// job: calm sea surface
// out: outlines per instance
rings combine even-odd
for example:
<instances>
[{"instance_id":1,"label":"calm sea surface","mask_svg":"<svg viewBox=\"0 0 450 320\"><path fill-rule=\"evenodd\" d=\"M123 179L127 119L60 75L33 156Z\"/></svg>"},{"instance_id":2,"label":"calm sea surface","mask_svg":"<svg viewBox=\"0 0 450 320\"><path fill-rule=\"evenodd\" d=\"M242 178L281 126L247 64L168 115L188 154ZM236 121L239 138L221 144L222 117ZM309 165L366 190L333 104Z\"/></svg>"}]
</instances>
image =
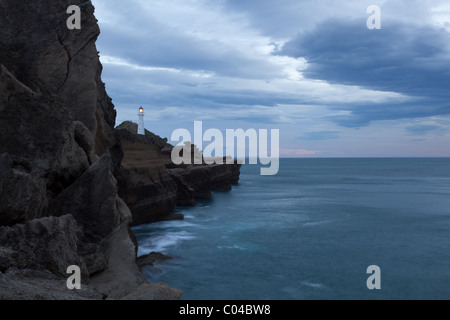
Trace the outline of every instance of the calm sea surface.
<instances>
[{"instance_id":1,"label":"calm sea surface","mask_svg":"<svg viewBox=\"0 0 450 320\"><path fill-rule=\"evenodd\" d=\"M185 215L185 220L144 225L134 228L140 245L139 255L156 251L172 256L174 260L159 263L143 271L152 283L162 281L183 290L183 299L201 300L206 299L266 299L270 300L311 299L450 299L450 159L282 159L279 174L271 177L259 175L260 166L243 166L240 184L230 192L215 192L211 200L200 202L197 207L177 209ZM378 265L381 269L381 290L371 291L367 289L366 282L369 276L366 272L370 265Z\"/></svg>"}]
</instances>

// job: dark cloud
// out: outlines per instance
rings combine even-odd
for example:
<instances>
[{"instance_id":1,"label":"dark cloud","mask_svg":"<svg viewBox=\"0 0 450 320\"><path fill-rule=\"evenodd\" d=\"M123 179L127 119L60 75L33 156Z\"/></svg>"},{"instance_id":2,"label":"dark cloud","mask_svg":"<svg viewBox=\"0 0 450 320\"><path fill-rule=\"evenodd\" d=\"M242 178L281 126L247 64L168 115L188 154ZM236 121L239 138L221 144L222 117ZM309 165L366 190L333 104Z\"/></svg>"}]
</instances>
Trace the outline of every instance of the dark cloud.
<instances>
[{"instance_id":1,"label":"dark cloud","mask_svg":"<svg viewBox=\"0 0 450 320\"><path fill-rule=\"evenodd\" d=\"M442 132L448 132L445 118L414 121L410 119L449 114L449 32L433 28L427 15L439 5L417 0L384 0L382 31L369 31L366 27L366 8L373 0L314 1L310 0L227 0L223 1L119 0L93 0L100 5L97 10L102 33L97 44L105 61L103 78L118 110L118 122L136 119L137 108L142 105L146 108L146 123L149 129L163 136L170 136L174 128L191 128L193 120L202 120L210 126L224 130L228 128L279 128L282 133L281 146L300 156L305 154L304 148L311 144L315 150L325 150L321 155L355 156L377 154L377 150L369 150L370 142L383 154L397 151L397 146L386 146L384 138L392 133L393 140L413 141L425 135L436 140ZM294 69L303 67L302 59L297 60L279 56L308 58L308 68L304 72L305 79L300 79ZM383 123L364 130L372 121L408 119ZM403 25L408 18L421 21L421 25ZM429 123L438 123L442 128L433 128ZM368 90L399 92L403 95ZM278 56L270 54L274 47Z\"/></svg>"},{"instance_id":2,"label":"dark cloud","mask_svg":"<svg viewBox=\"0 0 450 320\"><path fill-rule=\"evenodd\" d=\"M380 104L374 103L341 105L329 106L330 109L351 111L351 113L347 115L335 115L331 117L325 117L325 118L342 126L351 128L368 126L373 121L391 120L410 119L423 118L442 115L450 115L450 110L448 101L444 99L436 99L430 98L428 99L420 99L417 101L401 103L384 103Z\"/></svg>"},{"instance_id":3,"label":"dark cloud","mask_svg":"<svg viewBox=\"0 0 450 320\"><path fill-rule=\"evenodd\" d=\"M335 119L340 123L349 126L363 125L375 120L410 118L450 114L450 47L450 34L446 30L425 26L393 24L385 24L381 30L369 30L359 21L331 20L319 25L313 30L302 33L287 43L277 54L295 57L305 57L309 64L303 75L308 78L324 80L334 84L355 85L375 90L395 92L414 97L413 101L396 104L351 105L344 109L352 111L352 116Z\"/></svg>"},{"instance_id":4,"label":"dark cloud","mask_svg":"<svg viewBox=\"0 0 450 320\"><path fill-rule=\"evenodd\" d=\"M318 21L322 21L337 16L359 16L363 19L366 15L366 10L369 5L373 4L373 0L360 0L356 1L352 0L328 1L304 0L226 0L224 4L226 9L235 13L245 13L249 23L263 34L272 37L280 38L292 37L301 30L309 29L315 25Z\"/></svg>"}]
</instances>

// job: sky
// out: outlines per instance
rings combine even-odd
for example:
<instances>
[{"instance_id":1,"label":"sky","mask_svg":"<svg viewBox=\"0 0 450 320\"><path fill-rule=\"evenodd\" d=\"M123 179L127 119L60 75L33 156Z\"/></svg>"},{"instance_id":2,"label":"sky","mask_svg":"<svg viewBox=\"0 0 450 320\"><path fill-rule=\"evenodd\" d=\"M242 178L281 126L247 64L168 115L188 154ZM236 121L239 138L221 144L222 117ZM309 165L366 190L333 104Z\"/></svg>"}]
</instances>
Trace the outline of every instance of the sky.
<instances>
[{"instance_id":1,"label":"sky","mask_svg":"<svg viewBox=\"0 0 450 320\"><path fill-rule=\"evenodd\" d=\"M204 128L231 129L280 129L280 156L286 157L450 157L450 1L443 0L213 0L93 0L101 31L97 44L103 66L103 80L117 110L117 124L129 120L137 122L138 107L143 106L146 112L145 123L147 129L161 136L170 138L174 129L185 128L193 132L193 121L203 121ZM379 5L381 12L381 29L369 30L366 23L371 14L366 12L370 5Z\"/></svg>"}]
</instances>

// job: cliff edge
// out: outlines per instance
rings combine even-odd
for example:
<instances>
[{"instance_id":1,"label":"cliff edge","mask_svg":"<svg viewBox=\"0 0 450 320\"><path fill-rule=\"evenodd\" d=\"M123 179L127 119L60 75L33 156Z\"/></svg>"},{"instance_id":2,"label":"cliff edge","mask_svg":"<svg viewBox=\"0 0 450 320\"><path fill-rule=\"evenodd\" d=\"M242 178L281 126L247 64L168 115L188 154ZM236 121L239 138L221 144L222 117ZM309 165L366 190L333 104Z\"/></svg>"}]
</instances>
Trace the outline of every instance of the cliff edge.
<instances>
[{"instance_id":1,"label":"cliff edge","mask_svg":"<svg viewBox=\"0 0 450 320\"><path fill-rule=\"evenodd\" d=\"M113 174L121 163L122 157L119 140L114 130L116 112L101 80L102 69L95 44L99 31L91 1L72 0L32 1L0 0L0 299L178 299L182 293L163 284L148 284L136 266L135 246L128 231L132 213L118 194L117 182ZM82 290L69 290L66 285L67 268L72 265L80 266L82 276ZM68 30L66 9L71 5L78 5L81 9L81 30Z\"/></svg>"},{"instance_id":2,"label":"cliff edge","mask_svg":"<svg viewBox=\"0 0 450 320\"><path fill-rule=\"evenodd\" d=\"M220 165L174 165L171 159L172 146L167 143L167 139L163 139L147 130L145 135L137 135L137 124L127 121L116 128L117 135L120 140L124 156L122 163L115 172L115 176L118 182L119 194L131 210L134 225L149 223L165 220L182 219L182 215L174 213L176 206L190 206L195 205L197 199L210 198L213 190L231 190L233 184L238 184L241 165L237 163Z\"/></svg>"}]
</instances>

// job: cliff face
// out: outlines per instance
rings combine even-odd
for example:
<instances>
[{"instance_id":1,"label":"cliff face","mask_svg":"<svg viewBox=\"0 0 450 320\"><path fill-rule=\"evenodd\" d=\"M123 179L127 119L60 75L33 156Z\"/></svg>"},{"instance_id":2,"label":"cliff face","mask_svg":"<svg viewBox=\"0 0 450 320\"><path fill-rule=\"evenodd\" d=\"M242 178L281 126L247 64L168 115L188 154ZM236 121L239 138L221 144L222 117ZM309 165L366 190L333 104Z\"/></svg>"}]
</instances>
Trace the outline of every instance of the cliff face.
<instances>
[{"instance_id":1,"label":"cliff face","mask_svg":"<svg viewBox=\"0 0 450 320\"><path fill-rule=\"evenodd\" d=\"M124 154L124 158L121 166L116 172L120 196L131 209L134 224L141 224L170 219L181 219L182 215L172 215L177 205L184 206L195 205L197 199L210 198L213 190L231 190L233 184L237 184L239 180L241 164L223 165L185 165L177 166L172 163L171 156L172 146L167 144L167 139L162 139L147 131L145 135L137 135L137 125L130 122L124 122L117 128Z\"/></svg>"},{"instance_id":2,"label":"cliff face","mask_svg":"<svg viewBox=\"0 0 450 320\"><path fill-rule=\"evenodd\" d=\"M71 185L92 165L96 158L101 156L115 144L113 129L115 121L115 110L100 78L101 69L95 44L99 31L90 2L72 1L40 1L28 2L8 0L1 0L0 39L1 82L0 127L0 153L2 157L2 167L6 180L3 184L0 223L9 225L24 222L47 215L52 203L67 187ZM71 3L82 7L82 29L70 31L66 26L67 8Z\"/></svg>"},{"instance_id":3,"label":"cliff face","mask_svg":"<svg viewBox=\"0 0 450 320\"><path fill-rule=\"evenodd\" d=\"M167 215L173 212L177 204L177 185L169 175L162 159L161 147L166 145L159 146L149 137L134 134L127 130L118 130L124 154L122 165L116 172L116 176L118 183L120 196L130 208L132 213L134 225L164 220Z\"/></svg>"},{"instance_id":4,"label":"cliff face","mask_svg":"<svg viewBox=\"0 0 450 320\"><path fill-rule=\"evenodd\" d=\"M135 247L127 230L132 214L118 195L117 183L113 173L121 161L121 154L114 128L116 112L101 80L101 69L95 44L99 31L91 2L76 0L48 0L30 1L0 0L0 299L90 299L134 297L139 298L179 298L180 292L161 285L150 285L139 272L135 262ZM66 268L71 265L81 266L84 285L82 291L69 291L66 286ZM67 9L71 5L81 6L82 30L70 30L66 27Z\"/></svg>"}]
</instances>

